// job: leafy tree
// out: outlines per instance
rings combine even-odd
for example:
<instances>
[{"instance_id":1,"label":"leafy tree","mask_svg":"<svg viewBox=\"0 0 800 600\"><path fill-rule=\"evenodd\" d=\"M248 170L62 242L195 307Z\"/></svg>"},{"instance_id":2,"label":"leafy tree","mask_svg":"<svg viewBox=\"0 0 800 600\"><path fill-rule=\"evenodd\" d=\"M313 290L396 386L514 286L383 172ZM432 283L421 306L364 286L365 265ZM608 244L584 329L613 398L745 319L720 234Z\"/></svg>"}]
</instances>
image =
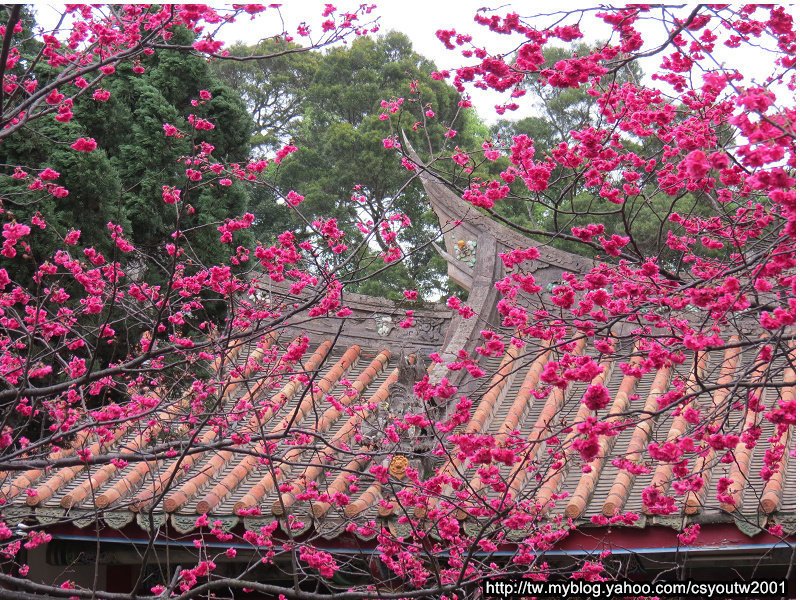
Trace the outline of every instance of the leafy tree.
<instances>
[{"instance_id":1,"label":"leafy tree","mask_svg":"<svg viewBox=\"0 0 800 600\"><path fill-rule=\"evenodd\" d=\"M323 57L319 52L303 52L298 44L279 39L270 38L252 46L236 43L227 52L241 60L216 61L212 65L215 74L240 96L245 103L253 119L254 129L251 141L254 151L258 154L274 151L290 141L296 125L301 119L307 102L307 90L314 82L315 74Z\"/></svg>"},{"instance_id":2,"label":"leafy tree","mask_svg":"<svg viewBox=\"0 0 800 600\"><path fill-rule=\"evenodd\" d=\"M501 120L492 128L493 139L507 148L512 145L514 136L522 134L533 140L537 158L544 159L549 151L560 143L575 144L570 133L591 126L600 126L601 119L594 99L586 93L589 83L567 88L551 87L543 78L531 77L525 79L518 88L526 93L516 103L528 103L537 114L516 120ZM619 222L619 217L607 208L599 209L592 202L593 194L583 193L571 184L572 170L557 164L551 173L547 188L538 194L536 203L529 200L529 191L521 181L514 182L509 201L498 206L498 215L528 229L566 230L578 224L585 225L583 217L590 222L602 221ZM552 69L557 62L588 53L592 48L584 42L568 47L549 47L542 50L542 69ZM607 85L613 81L641 83L642 73L636 62L630 62L623 71L599 78L593 85ZM553 244L578 253L590 251L580 245L556 239ZM496 176L510 164L503 160L487 165L489 176Z\"/></svg>"},{"instance_id":3,"label":"leafy tree","mask_svg":"<svg viewBox=\"0 0 800 600\"><path fill-rule=\"evenodd\" d=\"M674 264L681 254L663 246L669 231L679 230L667 217L673 212L699 214L710 216L716 214L714 204L688 191L676 199L660 190L655 175L665 165L658 156L663 143L655 139L642 139L617 131L621 147L640 156L654 157L657 161L649 174L638 181L639 192L632 194L618 206L611 205L594 190L590 191L574 185L574 170L557 163L551 172L547 188L532 196L520 180L513 182L509 200L496 206L495 215L531 233L548 232L536 238L565 250L587 256L595 256L598 250L570 238L572 227L584 227L591 223L602 224L610 235L626 236L633 239L631 249L640 257L660 254L663 261ZM620 69L598 78L595 82L566 88L549 86L543 78L527 78L521 86L527 93L520 102L527 98L538 114L517 120L501 120L493 127L492 136L502 146L511 147L515 136L525 135L532 139L539 159L551 156L550 151L561 144L576 145L572 133L588 127L604 128L604 120L593 97L586 93L590 86L600 89L628 84L642 85L643 72L633 60ZM555 47L544 49L542 69L552 69L557 62L589 53L592 47L582 42L568 49ZM476 173L496 177L511 164L503 159L493 163L483 163ZM718 136L722 139L731 139L731 128L724 123L716 126ZM621 176L616 177L618 187L625 183ZM682 107L682 112L688 115L687 107Z\"/></svg>"},{"instance_id":4,"label":"leafy tree","mask_svg":"<svg viewBox=\"0 0 800 600\"><path fill-rule=\"evenodd\" d=\"M176 211L162 200L162 186L183 186L186 166L181 158L193 154L194 137L165 136L164 124L170 124L185 132L192 130L186 118L192 113L215 124L205 140L215 147L215 156L234 163L248 160L252 122L238 95L216 78L203 58L179 51L166 51L132 62L123 62L116 67L117 73L101 84L103 94L85 94L74 101L72 119L64 125L47 118L28 125L26 136L16 136L0 145L0 162L7 165L25 164L41 171L49 166L61 175L56 181L69 191L69 196L58 198L44 192L36 203L12 207L15 215L28 220L36 210L43 214L52 227L37 233L39 258L49 255L69 228L79 224L82 242L106 253L114 246L105 225L110 221L122 226L141 252L163 256L165 237L176 229ZM213 223L246 211L248 198L239 182L230 186L205 187L199 192L184 188L184 198L196 206L196 217L184 216L182 224L199 264L218 262L225 257L210 240L207 228L192 232L193 225ZM98 150L91 153L77 152L69 146L78 137L98 139ZM195 36L185 29L176 29L172 38L175 43L192 44ZM12 180L2 188L13 204L23 187ZM38 64L37 77L44 83L50 78L50 66ZM28 48L24 59L31 61L40 48ZM201 89L210 92L211 100L198 102ZM161 275L152 272L148 275L156 282ZM29 270L18 273L23 280Z\"/></svg>"},{"instance_id":5,"label":"leafy tree","mask_svg":"<svg viewBox=\"0 0 800 600\"><path fill-rule=\"evenodd\" d=\"M407 184L412 174L398 164L396 157L385 149L382 141L392 134L380 112L389 114L389 108L381 108L381 102L403 97L409 99L398 108L402 114L400 125L416 146L437 152L442 142L429 147L428 140L444 140L443 133L451 127L460 131L469 118L458 107L459 96L444 82L432 80L429 75L437 67L414 51L406 35L391 31L376 39L360 38L347 47L335 48L322 55L285 54L276 61L247 63L219 63L218 72L231 86L243 86L245 99L258 125L254 143L270 145L289 136L298 149L273 173L277 187L285 192L295 190L306 198L298 208L301 218L309 222L322 216L336 218L347 233L349 243L361 236L355 226L359 221L380 222L387 214L406 213L412 224L400 233L401 246L417 251L388 274L378 272L385 264L375 255L389 248L379 236L364 250L356 268L362 292L399 297L404 288L419 288L424 294L442 290L444 264L429 241L437 236L438 225L418 182ZM269 240L287 220L288 210L277 209L267 193L256 207L256 235ZM268 42L255 47L231 49L238 56L268 54L289 46ZM265 109L272 106L280 107L276 113Z\"/></svg>"},{"instance_id":6,"label":"leafy tree","mask_svg":"<svg viewBox=\"0 0 800 600\"><path fill-rule=\"evenodd\" d=\"M38 213L46 228L34 227L26 260L9 266L9 275L33 291L40 285L33 277L37 265L49 260L71 231L80 230L80 242L110 260L121 260L108 224L118 225L136 249L137 258L130 265L131 272L151 285L166 286L170 272L166 243L173 231L182 229L187 251L194 258L188 272L227 260L229 251L217 243L216 225L246 212L249 198L239 180L229 186L215 185L200 186L186 180L186 158L196 153L196 137L187 119L192 113L214 125L214 129L204 132L203 143L214 145L214 156L227 162L247 162L252 121L239 96L215 77L205 59L176 49L117 63L115 75L105 78L93 92L76 98L70 107L73 117L63 124L50 116L27 124L24 135L14 136L0 144L0 164L8 165L6 173L14 171L9 165L25 164L33 175L51 169L58 176L45 181L54 188L38 190L32 200L26 182L0 177L0 191L7 199L8 217L27 222ZM124 355L148 324L143 319L113 345L99 344L95 357L98 368ZM218 295L205 291L203 316L219 323L228 308ZM178 188L186 205L193 209L180 213L161 198L164 186ZM31 64L42 47L27 40L21 47L21 62ZM43 86L55 76L52 66L39 62L32 70ZM196 36L186 28L175 28L171 41L190 46ZM78 138L98 140L95 151L77 152L71 145ZM251 246L252 237L248 231L237 233L238 242ZM118 319L121 314L118 307L102 315L102 319ZM187 134L165 135L165 123ZM35 25L29 13L23 17L27 28ZM73 283L66 289L73 294L80 289ZM201 89L211 95L206 101L200 98Z\"/></svg>"}]
</instances>

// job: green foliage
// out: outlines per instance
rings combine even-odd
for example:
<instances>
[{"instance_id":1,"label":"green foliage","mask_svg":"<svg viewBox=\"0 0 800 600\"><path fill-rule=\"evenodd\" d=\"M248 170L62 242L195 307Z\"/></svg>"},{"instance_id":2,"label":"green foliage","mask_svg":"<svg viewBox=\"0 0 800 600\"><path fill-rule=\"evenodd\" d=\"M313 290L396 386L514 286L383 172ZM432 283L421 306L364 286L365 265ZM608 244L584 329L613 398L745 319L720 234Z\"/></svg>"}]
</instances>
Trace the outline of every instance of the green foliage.
<instances>
[{"instance_id":1,"label":"green foliage","mask_svg":"<svg viewBox=\"0 0 800 600\"><path fill-rule=\"evenodd\" d=\"M196 266L227 263L231 249L220 244L216 225L230 217L241 216L248 208L249 196L239 181L230 186L187 184L185 156L193 154L195 144L203 140L215 146L214 159L227 162L247 162L253 121L238 95L215 76L204 58L181 51L161 51L140 61L145 73L135 74L132 63L117 64L117 72L101 83L111 96L103 103L84 93L75 102L70 123L59 123L49 116L30 122L20 134L8 137L0 147L0 165L26 165L34 175L49 166L61 174L55 182L70 191L68 197L56 198L44 191L28 191L29 180L0 179L0 193L6 218L28 222L38 210L47 222L46 230L33 227L29 240L32 249L27 260L7 261L4 265L13 279L32 289L37 288L32 276L37 265L50 260L55 249L65 247L62 238L72 228L81 229L80 247L93 246L111 260L123 260L105 225L110 221L123 227L125 236L137 249L126 257L125 271L162 287L170 273L165 245L176 228L186 233L181 243ZM118 337L115 344L98 344L97 365L103 365L126 354L142 333L139 323L126 323L124 337ZM180 187L184 204L191 204L195 211L178 219L177 206L164 203L161 190L163 185ZM196 314L199 320L222 318L226 307L207 292L204 314ZM195 135L186 117L193 113L216 124L215 129ZM91 153L75 151L69 146L79 137L93 137L99 146ZM190 45L195 38L190 31L175 31L174 42ZM167 137L162 128L168 122L188 134L184 137ZM213 99L194 107L192 103L203 89L210 91ZM44 64L35 73L43 86L52 74ZM246 231L237 232L237 243L252 245L252 234ZM125 318L117 309L110 314L92 315L86 319ZM28 43L26 59L29 63L39 48Z\"/></svg>"},{"instance_id":2,"label":"green foliage","mask_svg":"<svg viewBox=\"0 0 800 600\"><path fill-rule=\"evenodd\" d=\"M536 158L540 160L544 159L545 153L562 142L574 143L569 132L593 125L598 126L595 99L586 93L587 85L576 88L555 88L545 85L535 77L529 77L526 81L527 96L538 114L515 121L501 120L493 127L493 136L505 145L511 144L513 136L524 134L533 140L537 153ZM569 213L573 207L580 205L582 210L604 213L610 212L607 205L598 210L599 203L595 202L593 208L578 197L577 190L571 185L575 175L572 170L557 166L552 173L548 189L538 197L536 203L528 200L530 193L519 180L512 187L511 198L526 198L518 201L511 200L498 204L497 211L512 222L530 228L557 231L579 224L571 221L571 216L560 212ZM587 44L579 44L569 48L548 47L543 52L545 63L542 68L550 68L558 61L576 55L586 55L590 50ZM639 82L642 76L641 70L636 63L631 63L623 73L606 76L602 83L625 80ZM507 161L499 161L487 167L489 174L496 176L509 165ZM591 254L591 250L572 243L568 250ZM590 223L607 216L594 214ZM554 245L561 243L554 240Z\"/></svg>"},{"instance_id":3,"label":"green foliage","mask_svg":"<svg viewBox=\"0 0 800 600\"><path fill-rule=\"evenodd\" d=\"M59 237L73 226L82 230L81 242L107 252L111 247L105 225L109 220L122 225L128 237L141 250L154 256L162 254L164 241L176 227L176 207L164 204L161 195L162 185L185 187L185 165L181 158L192 153L194 140L189 136L181 139L164 136L163 125L168 122L190 133L186 117L192 112L217 124L215 130L203 132L202 138L215 146L214 158L227 161L246 161L249 154L249 138L253 123L236 93L217 79L203 58L178 51L162 51L142 61L144 74L133 73L131 64L121 64L102 86L111 93L109 101L100 102L85 94L75 103L73 120L65 125L46 118L29 124L26 135L13 136L0 147L0 161L4 164L24 164L37 169L51 167L62 173L58 182L71 192L65 199L55 199L42 192L33 202L29 195L19 196L22 185L14 184L3 192L9 199L24 198L23 204L13 209L25 219L39 209L50 224L42 234L50 243L36 245L42 252L52 250ZM229 187L204 186L198 191L184 189L183 198L197 209L192 220L181 222L180 227L187 230L201 223L212 223L245 212L249 198L240 184ZM210 231L193 229L187 236L199 263L208 264L225 260L228 252L212 239L217 230L213 226ZM98 141L98 149L89 154L73 151L69 145L78 137L92 137ZM203 88L213 94L212 100L198 107L190 105ZM176 32L175 43L191 43L193 35L186 30ZM41 80L47 81L47 67L42 67Z\"/></svg>"},{"instance_id":4,"label":"green foliage","mask_svg":"<svg viewBox=\"0 0 800 600\"><path fill-rule=\"evenodd\" d=\"M304 106L303 100L322 59L322 55L315 52L300 51L300 46L280 39L267 39L254 46L238 44L231 47L228 52L235 57L269 57L256 60L232 61L217 61L212 65L216 75L241 97L250 111L255 125L251 141L255 152L261 153L276 149L288 141L293 132L293 128L302 117Z\"/></svg>"},{"instance_id":5,"label":"green foliage","mask_svg":"<svg viewBox=\"0 0 800 600\"><path fill-rule=\"evenodd\" d=\"M128 225L124 209L121 205L122 181L105 152L79 153L68 146L76 138L86 134L84 128L76 122L65 124L42 120L26 128L28 135L12 136L0 146L0 162L7 164L20 164L35 165L41 168L50 167L61 173L58 183L70 190L69 196L61 199L52 198L43 192L27 193L27 184L3 178L0 187L7 218L28 221L35 212L40 212L49 225L44 231L34 227L32 234L33 260L27 265L15 261L8 264L9 272L19 281L24 282L32 275L34 266L48 259L59 244L61 235L73 227L80 227L83 232L82 241L87 245L93 245L103 252L108 252L112 249L111 241L105 233L107 222L112 220L122 225Z\"/></svg>"},{"instance_id":6,"label":"green foliage","mask_svg":"<svg viewBox=\"0 0 800 600\"><path fill-rule=\"evenodd\" d=\"M273 173L277 187L282 191L295 190L306 198L298 208L302 220L283 206L270 203L268 194L263 193L253 206L257 219L255 231L260 239L269 240L289 222L299 225L304 220L335 217L347 233L351 247L361 238L355 226L358 219L380 223L388 213L406 213L414 224L399 236L404 249L418 249L412 256L390 269L375 255L384 249L382 240L377 240L366 250L350 276L359 282L358 291L396 297L405 288L419 288L422 293L434 293L442 288L444 266L429 241L438 235L438 224L419 183L406 184L411 174L400 165L396 154L384 148L382 140L392 134L389 121L379 119L382 100L405 97L401 113L392 114L392 124L399 123L417 149L438 151L428 140L443 140L447 127L479 129L479 125L457 110L458 96L448 84L429 78L436 65L414 52L410 40L402 33L390 32L376 39L362 37L349 46L332 49L325 54L293 53L282 55L277 62L220 63L217 72L228 84L244 90L245 99L256 121L255 143L274 148L277 142L292 139L298 149ZM233 53L243 56L281 51L270 41L266 46L233 48ZM431 119L423 117L423 111L430 109L437 115ZM364 197L361 205L350 200L354 194ZM280 107L277 116L266 109L269 105ZM410 82L417 81L417 94L410 92ZM425 127L414 125L425 120Z\"/></svg>"},{"instance_id":7,"label":"green foliage","mask_svg":"<svg viewBox=\"0 0 800 600\"><path fill-rule=\"evenodd\" d=\"M658 164L653 174L642 183L642 193L628 198L619 206L611 204L596 194L573 185L578 174L573 170L558 166L553 170L548 190L534 195L518 180L513 183L510 197L494 206L497 213L510 222L522 228L570 235L572 227L579 227L594 223L604 224L607 235L616 234L630 237L632 242L625 250L643 257L658 255L663 264L668 265L679 257L663 245L669 230L675 228L666 218L673 212L711 216L713 209L710 202L702 202L690 194L675 198L660 192L653 175L662 165ZM515 121L500 120L493 128L493 137L505 145L511 144L514 136L524 134L534 141L537 160L543 160L547 152L562 142L575 144L569 132L589 126L603 127L604 123L597 113L595 99L586 93L587 86L562 89L544 85L535 78L530 78L525 88L538 114ZM594 256L603 253L589 246L550 235L533 236L561 249L587 256ZM626 81L640 83L644 73L634 61L626 66L625 71L604 76L600 86ZM661 145L656 138L642 146L641 140L634 141L622 134L621 139L622 146L643 156L659 157ZM582 44L570 49L548 48L544 50L547 67L574 54L585 55L589 50L588 46ZM505 157L493 163L483 164L477 174L486 177L496 177L510 165Z\"/></svg>"}]
</instances>

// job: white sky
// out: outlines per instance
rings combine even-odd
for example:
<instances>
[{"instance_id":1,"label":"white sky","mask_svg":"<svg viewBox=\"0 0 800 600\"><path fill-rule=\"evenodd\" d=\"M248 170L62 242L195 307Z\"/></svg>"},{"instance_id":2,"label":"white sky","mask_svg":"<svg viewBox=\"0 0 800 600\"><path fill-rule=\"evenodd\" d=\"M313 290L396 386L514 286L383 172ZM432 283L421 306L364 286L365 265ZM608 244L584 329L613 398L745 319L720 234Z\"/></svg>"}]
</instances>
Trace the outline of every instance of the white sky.
<instances>
[{"instance_id":1,"label":"white sky","mask_svg":"<svg viewBox=\"0 0 800 600\"><path fill-rule=\"evenodd\" d=\"M454 29L458 32L472 35L477 46L486 45L490 53L511 51L524 39L519 35L504 36L495 34L474 22L474 16L481 7L497 7L495 14L503 17L509 12L518 12L522 17L542 12L597 6L597 3L570 2L568 7L552 3L517 0L492 2L485 0L438 1L434 0L373 0L377 7L373 15L380 16L381 31L397 30L406 34L412 41L415 51L433 60L440 69L451 69L471 63L457 50L447 50L434 34L438 29ZM719 40L714 54L723 66L735 65L745 76L745 81L761 81L772 73L774 57L751 47L731 50L721 43L730 33L718 30ZM324 3L319 0L293 0L283 4L280 9L290 34L299 22L306 21L313 26L321 22L320 14ZM508 101L507 95L476 89L472 94L472 101L480 117L487 122L494 122L499 118L493 106ZM241 41L253 43L265 36L264 25L256 27L246 19L230 26L219 38L228 42ZM665 41L668 33L664 24L655 22L661 11L652 11L653 22L643 21L636 25L643 34L645 51ZM608 36L610 28L592 15L588 15L580 22L584 40L590 43ZM656 71L661 60L660 56L638 61L647 76L645 83L671 93L671 88L659 82L650 81L649 76ZM511 119L531 114L530 101L524 97L519 99L520 109L515 112L507 112L502 118ZM277 18L261 15L267 31L274 32ZM685 16L692 10L693 4L689 3L682 9L673 12ZM333 4L342 10L356 5L334 0ZM569 25L576 23L576 17L570 17L560 24ZM786 3L792 12L796 13L797 5Z\"/></svg>"},{"instance_id":2,"label":"white sky","mask_svg":"<svg viewBox=\"0 0 800 600\"><path fill-rule=\"evenodd\" d=\"M472 34L477 46L485 45L491 53L511 51L523 39L519 35L505 36L495 35L473 21L477 10L484 6L500 7L496 13L503 17L508 12L517 11L522 17L539 12L560 10L561 6L551 3L517 0L492 2L488 0L461 0L457 2L437 0L373 0L378 6L371 16L380 16L381 31L399 30L411 38L415 51L435 61L439 69L451 69L468 64L470 59L462 57L459 50L450 51L435 37L437 29L455 29L460 33ZM291 35L299 22L305 21L318 33L324 2L320 0L289 0L281 4L282 24L272 9L251 20L244 14L237 23L225 25L217 37L230 45L237 41L253 43L281 32L284 26ZM774 57L753 48L744 48L734 51L722 46L721 39L714 54L722 64L735 65L745 74L745 81L762 80L772 72ZM477 90L472 95L472 101L480 117L488 123L498 119L494 106L507 100L505 95ZM594 16L587 16L580 22L586 41L593 42L608 35L608 26L604 25ZM661 43L666 35L664 24L644 23L639 26L645 40L645 50ZM45 27L54 25L62 5L58 3L37 4L37 20ZM511 119L531 114L531 101L524 97L518 99L521 109L513 113L507 112L503 117ZM648 76L658 68L660 57L639 61L642 68ZM364 0L331 0L338 10L351 10ZM597 5L583 2L570 2L568 8L573 9ZM645 82L668 92L667 86L651 81ZM678 13L687 15L694 5L689 4ZM575 23L575 18L571 17L561 24L568 25ZM797 6L792 4L790 10L796 14ZM224 3L212 2L214 6L223 7ZM725 32L719 31L720 38L724 39ZM779 102L790 100L779 96ZM653 12L654 18L661 13Z\"/></svg>"},{"instance_id":3,"label":"white sky","mask_svg":"<svg viewBox=\"0 0 800 600\"><path fill-rule=\"evenodd\" d=\"M458 51L448 51L435 36L436 29L454 29L468 33L479 33L479 29L472 19L478 9L491 3L487 0L461 0L457 3L443 0L350 0L328 0L341 11L354 9L361 3L373 3L379 6L369 17L380 16L381 31L397 30L403 32L411 39L416 52L434 61L440 69L452 69L463 64L463 58ZM314 31L320 32L321 15L325 2L321 0L289 0L281 3L280 11L284 25L278 20L276 10L268 10L251 20L245 14L235 23L226 25L221 29L218 39L225 41L227 46L239 41L251 44L280 32L284 26L291 35L295 32L298 23L305 21L311 25ZM53 2L35 3L38 24L46 28L54 27L63 8L64 4ZM473 98L478 114L485 120L496 120L494 105L503 101L503 95L487 93ZM216 7L222 7L231 3L213 2L206 3ZM510 9L501 11L503 17ZM530 2L528 8L518 10L530 10Z\"/></svg>"},{"instance_id":4,"label":"white sky","mask_svg":"<svg viewBox=\"0 0 800 600\"><path fill-rule=\"evenodd\" d=\"M459 33L480 34L482 29L474 21L474 15L479 8L492 4L486 0L461 0L457 2L437 0L373 0L377 7L371 16L379 16L381 31L396 30L406 34L411 40L416 52L434 61L439 69L454 69L465 64L465 58L457 51L448 51L435 35L438 29L456 29ZM317 0L292 0L283 4L280 9L289 30L301 21L306 21L313 26L321 22L321 14L324 2ZM252 43L264 36L264 30L254 26L246 19L230 26L219 39ZM482 91L479 95L473 94L472 100L479 115L486 121L494 121L498 117L493 106L504 101L504 95ZM342 10L357 5L358 0L352 2L333 0L333 4ZM267 25L266 30L272 32L276 19L261 15ZM504 9L499 13L504 16L511 8ZM494 42L498 36L490 34L489 39ZM498 1L497 6L505 6ZM528 8L519 10L530 10L530 2Z\"/></svg>"}]
</instances>

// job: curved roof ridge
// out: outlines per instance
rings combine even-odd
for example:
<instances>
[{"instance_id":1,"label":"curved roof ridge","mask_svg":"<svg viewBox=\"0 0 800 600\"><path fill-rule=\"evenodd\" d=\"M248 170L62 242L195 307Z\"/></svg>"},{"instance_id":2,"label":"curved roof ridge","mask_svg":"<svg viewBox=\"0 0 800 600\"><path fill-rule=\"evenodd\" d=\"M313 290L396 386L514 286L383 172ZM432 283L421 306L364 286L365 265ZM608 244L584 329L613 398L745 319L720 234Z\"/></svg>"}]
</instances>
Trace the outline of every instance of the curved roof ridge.
<instances>
[{"instance_id":1,"label":"curved roof ridge","mask_svg":"<svg viewBox=\"0 0 800 600\"><path fill-rule=\"evenodd\" d=\"M587 272L596 264L593 260L573 253L558 249L528 237L508 226L495 220L461 198L435 175L416 153L403 132L404 141L409 155L419 168L419 178L435 212L445 235L444 240L446 249L440 251L448 263L448 272L459 284L465 270L464 263L469 266L474 254L474 248L469 247L470 242L476 242L478 233L483 232L489 233L500 244L509 248L536 247L540 253L539 261L561 269L576 272Z\"/></svg>"}]
</instances>

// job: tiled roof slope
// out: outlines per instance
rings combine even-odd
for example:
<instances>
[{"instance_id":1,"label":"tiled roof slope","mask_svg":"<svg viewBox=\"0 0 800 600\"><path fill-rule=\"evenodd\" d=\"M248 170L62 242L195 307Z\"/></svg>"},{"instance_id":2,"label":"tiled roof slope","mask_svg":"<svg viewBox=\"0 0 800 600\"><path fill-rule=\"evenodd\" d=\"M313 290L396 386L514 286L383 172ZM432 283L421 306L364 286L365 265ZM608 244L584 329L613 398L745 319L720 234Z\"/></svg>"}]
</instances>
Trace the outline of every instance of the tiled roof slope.
<instances>
[{"instance_id":1,"label":"tiled roof slope","mask_svg":"<svg viewBox=\"0 0 800 600\"><path fill-rule=\"evenodd\" d=\"M12 520L34 517L44 524L70 521L86 526L100 508L107 524L118 528L136 519L143 528L164 523L167 517L178 531L191 531L199 514L208 514L232 528L239 521L252 528L290 513L299 531L314 527L331 537L341 533L348 522L385 519L394 524L401 509L382 500L381 485L368 470L372 463L391 455L391 449L370 460L359 440L378 407L388 399L397 375L397 356L385 348L366 349L355 345L340 350L323 340L303 358L305 372L317 372L316 388L307 390L296 377L287 376L270 386L245 376L228 388L225 411L235 415L237 407L269 404L270 410L239 414L236 430L240 435L280 434L288 428L317 435L279 439L266 451L257 441L182 456L190 441L174 436L175 458L96 467L74 466L51 472L33 470L22 474L5 474L0 492L11 505L6 512ZM672 464L649 460L646 448L651 441L664 442L692 432L693 425L680 416L658 411L657 400L669 387L673 373L666 369L636 379L622 374L618 363L606 361L593 383L605 383L614 400L596 416L620 424L634 418L618 435L601 438L599 455L587 466L568 444L578 431L573 427L590 415L581 398L588 382L574 383L564 391L556 387L546 396L531 393L541 388L540 374L553 353L539 347L511 347L502 358L484 358L485 377L473 384L475 401L471 418L458 432L494 435L497 446L524 439L516 462L501 465L501 474L508 483L510 499L548 506L550 515L564 514L580 522L595 516L629 512L641 514L640 524L660 522L682 528L688 522L734 521L745 531L776 518L792 527L795 510L795 457L784 451L778 471L764 482L759 473L775 426L759 413L741 410L726 414L720 409L731 404L725 390L702 392L699 383L725 383L745 372L757 380L760 371L751 369L753 357L731 349L694 356L676 369L697 387L696 407L732 424L740 420L761 426L764 432L753 449L741 444L734 450L735 462L726 464L711 450L699 448L688 461L691 469L703 473L704 489L689 493L680 505L686 509L671 516L648 515L641 494L649 485L666 491L671 482ZM144 452L182 411L177 405L142 430L120 428L108 446L79 439L94 452L116 452L133 457ZM440 461L435 468L461 475L472 489L472 505L476 508L497 498L498 492L483 483L474 465ZM769 410L780 396L793 397L794 387L764 387L760 400ZM647 473L633 474L609 463L612 456L651 466ZM235 361L244 367L264 350L251 344L239 351ZM732 502L719 504L716 487L723 476L733 480L729 490ZM218 436L211 426L201 429L193 445L213 444ZM302 495L311 485L328 495L310 502ZM557 434L565 454L554 454L548 439ZM782 383L794 381L794 370L787 362ZM780 441L787 449L793 446L790 430ZM460 514L466 528L473 521L468 510Z\"/></svg>"},{"instance_id":2,"label":"tiled roof slope","mask_svg":"<svg viewBox=\"0 0 800 600\"><path fill-rule=\"evenodd\" d=\"M617 363L602 362L604 369L591 384L605 383L614 400L596 416L606 421L620 423L635 415L635 426L628 426L617 435L601 437L599 455L587 465L569 444L578 433L575 427L592 413L580 400L588 383L573 384L565 391L556 388L543 400L535 400L528 391L536 387L546 354L541 354L539 358L520 370L508 386L511 393L496 401L492 409L493 416L484 429L504 441L510 429L517 429L526 442L527 460L506 466L502 470L513 497L524 497L526 488L534 488L535 501L543 506L556 497L552 511L576 519L627 512L649 514L642 501L642 490L649 485L666 492L671 482L672 463L645 460L649 442L663 443L695 430L684 418L667 412L659 414L657 400L669 389L672 373L666 368L638 379L621 373ZM689 464L704 476L704 488L685 497L686 515L704 521L726 520L731 517L756 522L777 511L793 514L795 510L794 456L784 451L778 472L764 482L759 474L775 426L761 414L747 411L747 425L755 421L764 430L758 442L751 450L742 443L735 450L735 463L726 464L711 450L701 447L690 457ZM710 352L698 357L692 357L676 370L693 379L692 371L696 366L698 379L714 385L745 371L754 357L740 356L735 348L724 352ZM724 418L723 407L731 402L726 391L700 392L698 387L694 405L703 412L714 411L719 422ZM652 471L637 475L610 464L606 459L611 456L624 458L635 463L652 464ZM766 387L761 400L768 410L774 406L779 393L787 397L794 395L794 387ZM734 503L719 505L716 490L722 476L734 479L729 489ZM566 456L553 458L548 451L547 439L559 433ZM794 382L794 369L786 368L783 381ZM481 489L480 478L473 474L471 482L472 489ZM778 443L791 448L790 431ZM733 421L742 417L744 410L729 415ZM736 396L746 400L748 392L742 391ZM565 460L567 468L559 468Z\"/></svg>"},{"instance_id":3,"label":"tiled roof slope","mask_svg":"<svg viewBox=\"0 0 800 600\"><path fill-rule=\"evenodd\" d=\"M768 365L760 365L750 340L728 339L727 349L686 356L684 364L635 377L623 373L621 363L635 364L644 358L621 337L613 357L597 357L603 369L592 382L573 382L565 389L545 387L541 377L547 361L559 359L559 348L508 344L505 355L480 358L484 376L474 380L445 368L462 350L473 351L481 342L481 328L499 326L495 282L505 274L498 253L529 244L539 245L542 258L516 266L534 274L541 285L559 280L564 271L582 272L592 267L592 261L534 243L468 207L429 175L421 177L445 233L445 254L451 276L470 293L466 302L477 313L471 320L455 316L445 307L415 307L416 328L396 327L407 307L381 299L350 295L344 299L354 312L347 320L321 319L291 322L278 338L238 341L215 367L224 375L236 363L243 375L232 378L213 414L237 436L223 445L211 421L190 440L184 423L190 396L164 407L153 421L119 427L104 445L84 435L52 459L73 455L78 447L88 447L93 455L111 453L131 460L88 468L81 464L58 470L0 474L0 495L9 505L4 512L7 521L35 518L43 524L70 522L85 527L100 517L111 527L120 528L135 520L145 530L168 522L178 532L192 531L199 515L207 514L229 529L240 523L253 530L276 519L296 535L312 528L332 539L356 523L354 534L368 539L378 532L371 522L402 530L405 507L394 504L391 492L409 484L402 476L382 485L370 470L377 463L386 466L408 449L381 445L381 414L403 400L405 355L416 354L419 361L436 349L446 363L428 366L433 382L445 376L473 401L470 418L453 433L493 436L494 447L513 447L512 460L496 463L505 485L495 486L476 465L460 460L457 452L425 458L431 471L461 478L468 493L457 514L465 529L479 527L481 510L505 500L556 520L565 515L581 525L620 513L638 514L637 526L658 523L682 529L689 523L733 522L750 536L774 520L793 534L796 505L793 428L775 440L775 425L764 416L781 400L794 399L795 357L778 351ZM701 445L685 452L687 471L701 475L703 487L684 493L671 514L648 514L641 494L673 490L673 463L652 459L649 446L692 436L698 426L657 403L678 377L687 382L694 406L725 433L739 433L755 426L763 430L754 446L739 442L730 453ZM298 370L266 376L255 369L264 353L286 345L302 333L312 340ZM587 465L573 446L580 424L592 415L618 428L618 434L601 437L593 460ZM580 400L590 383L606 385L612 401L595 415ZM761 470L768 452L779 455L776 471L763 480ZM152 445L173 445L176 456L154 459ZM455 491L446 487L427 505L445 504ZM764 383L764 387L735 386L736 381ZM595 352L579 338L576 351ZM305 385L297 375L308 375L315 385ZM417 516L425 515L424 503L414 509ZM720 482L729 482L724 494L718 494ZM747 408L751 404L765 407L759 413ZM274 293L268 281L261 291ZM322 496L307 494L314 487Z\"/></svg>"}]
</instances>

